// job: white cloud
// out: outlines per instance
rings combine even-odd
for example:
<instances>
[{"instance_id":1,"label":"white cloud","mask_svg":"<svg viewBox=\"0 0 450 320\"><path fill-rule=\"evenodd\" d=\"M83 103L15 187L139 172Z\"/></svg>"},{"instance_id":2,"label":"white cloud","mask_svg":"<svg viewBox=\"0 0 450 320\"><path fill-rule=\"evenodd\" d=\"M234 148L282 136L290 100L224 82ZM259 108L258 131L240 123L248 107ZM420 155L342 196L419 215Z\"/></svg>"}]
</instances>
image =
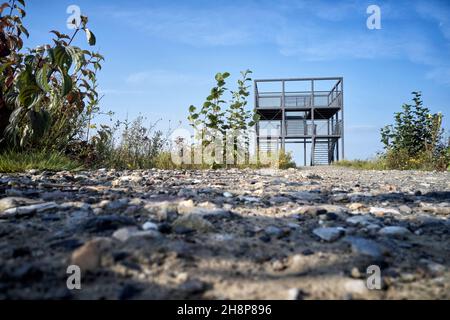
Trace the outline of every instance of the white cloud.
<instances>
[{"instance_id":1,"label":"white cloud","mask_svg":"<svg viewBox=\"0 0 450 320\"><path fill-rule=\"evenodd\" d=\"M259 2L251 2L210 7L193 7L177 5L163 5L141 10L109 10L109 15L150 36L170 41L200 47L241 46L256 45L272 45L284 56L297 56L306 61L350 59L406 59L412 62L430 67L428 78L443 83L447 82L445 77L450 64L450 42L450 6L442 5L437 2L407 2L399 1L395 3L381 2L382 18L391 24L383 24L383 31L369 31L365 28L366 8L368 3L354 0L334 3L323 1L304 0L306 1L286 1L277 3ZM442 45L431 39L428 33L415 23L418 18L424 21L432 20L442 32L444 43L447 39L447 51L442 51ZM139 83L145 81L156 81L156 74L143 71L128 76L127 83ZM165 72L156 73L159 82L167 80ZM181 77L181 81L188 80L182 75L175 75ZM355 27L360 21L361 27Z\"/></svg>"}]
</instances>

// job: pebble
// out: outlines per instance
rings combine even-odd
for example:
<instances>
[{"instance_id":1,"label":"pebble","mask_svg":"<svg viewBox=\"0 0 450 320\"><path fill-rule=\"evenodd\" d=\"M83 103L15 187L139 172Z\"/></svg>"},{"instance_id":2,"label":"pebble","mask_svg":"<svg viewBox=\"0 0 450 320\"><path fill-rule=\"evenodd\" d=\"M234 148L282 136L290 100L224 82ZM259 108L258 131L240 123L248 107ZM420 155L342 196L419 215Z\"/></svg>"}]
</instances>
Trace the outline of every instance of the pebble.
<instances>
[{"instance_id":1,"label":"pebble","mask_svg":"<svg viewBox=\"0 0 450 320\"><path fill-rule=\"evenodd\" d=\"M172 227L175 228L183 227L181 228L191 229L201 233L211 232L215 229L213 225L208 221L203 218L199 215L195 214L187 214L177 218L173 223Z\"/></svg>"},{"instance_id":2,"label":"pebble","mask_svg":"<svg viewBox=\"0 0 450 320\"><path fill-rule=\"evenodd\" d=\"M40 201L32 199L25 198L19 197L5 197L7 198L0 199L0 212L8 209L17 207L22 206L31 205L39 203Z\"/></svg>"},{"instance_id":3,"label":"pebble","mask_svg":"<svg viewBox=\"0 0 450 320\"><path fill-rule=\"evenodd\" d=\"M46 211L58 208L58 205L54 202L45 202L47 203L42 203L29 205L7 209L0 213L0 217L19 216L23 216Z\"/></svg>"},{"instance_id":4,"label":"pebble","mask_svg":"<svg viewBox=\"0 0 450 320\"><path fill-rule=\"evenodd\" d=\"M325 227L321 228L317 228L313 230L313 233L321 239L328 242L332 242L335 241L341 237L345 234L345 229L341 227Z\"/></svg>"},{"instance_id":5,"label":"pebble","mask_svg":"<svg viewBox=\"0 0 450 320\"><path fill-rule=\"evenodd\" d=\"M82 272L93 271L100 267L102 262L102 256L105 252L111 245L111 240L108 238L95 238L90 240L80 247L73 252L71 256L70 264L79 266Z\"/></svg>"},{"instance_id":6,"label":"pebble","mask_svg":"<svg viewBox=\"0 0 450 320\"><path fill-rule=\"evenodd\" d=\"M387 214L399 215L400 213L397 209L389 208L374 207L370 207L370 213L371 213L376 216L381 217Z\"/></svg>"},{"instance_id":7,"label":"pebble","mask_svg":"<svg viewBox=\"0 0 450 320\"><path fill-rule=\"evenodd\" d=\"M158 225L152 222L148 221L146 222L142 225L142 229L145 230L158 230Z\"/></svg>"},{"instance_id":8,"label":"pebble","mask_svg":"<svg viewBox=\"0 0 450 320\"><path fill-rule=\"evenodd\" d=\"M125 242L131 239L144 238L153 239L161 237L161 234L156 230L152 230L140 231L135 227L125 227L127 228L122 228L115 231L112 235L113 238L123 242Z\"/></svg>"},{"instance_id":9,"label":"pebble","mask_svg":"<svg viewBox=\"0 0 450 320\"><path fill-rule=\"evenodd\" d=\"M368 256L372 258L379 259L383 257L383 250L381 246L376 242L372 240L358 237L348 236L343 239L343 241L351 244L351 248L354 253L363 255Z\"/></svg>"},{"instance_id":10,"label":"pebble","mask_svg":"<svg viewBox=\"0 0 450 320\"><path fill-rule=\"evenodd\" d=\"M407 235L411 234L411 233L407 228L399 226L388 226L384 227L379 230L379 234L384 236L401 237L407 236Z\"/></svg>"}]
</instances>

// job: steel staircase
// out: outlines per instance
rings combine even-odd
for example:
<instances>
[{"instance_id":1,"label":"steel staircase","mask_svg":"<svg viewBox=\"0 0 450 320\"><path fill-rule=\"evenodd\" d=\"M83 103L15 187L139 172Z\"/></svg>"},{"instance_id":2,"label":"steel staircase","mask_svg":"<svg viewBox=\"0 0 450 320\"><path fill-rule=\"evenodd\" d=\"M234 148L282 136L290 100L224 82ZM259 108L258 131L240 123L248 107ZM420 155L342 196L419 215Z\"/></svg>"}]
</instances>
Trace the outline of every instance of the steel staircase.
<instances>
[{"instance_id":1,"label":"steel staircase","mask_svg":"<svg viewBox=\"0 0 450 320\"><path fill-rule=\"evenodd\" d=\"M314 138L312 145L312 150L311 154L314 156L311 159L311 166L325 165L329 165L335 160L334 158L335 150L338 139L334 139L330 140L326 139L320 139Z\"/></svg>"}]
</instances>

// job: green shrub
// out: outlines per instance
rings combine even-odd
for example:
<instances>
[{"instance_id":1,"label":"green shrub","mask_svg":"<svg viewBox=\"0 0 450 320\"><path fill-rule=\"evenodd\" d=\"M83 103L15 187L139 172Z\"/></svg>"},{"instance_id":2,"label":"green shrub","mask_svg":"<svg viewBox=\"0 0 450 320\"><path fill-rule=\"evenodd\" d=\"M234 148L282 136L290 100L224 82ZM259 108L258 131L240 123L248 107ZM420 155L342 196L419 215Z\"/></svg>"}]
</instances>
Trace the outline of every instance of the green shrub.
<instances>
[{"instance_id":1,"label":"green shrub","mask_svg":"<svg viewBox=\"0 0 450 320\"><path fill-rule=\"evenodd\" d=\"M406 170L410 169L425 170L446 170L450 164L450 142L445 143L443 136L442 122L443 116L441 113L431 114L429 109L424 107L420 92L413 92L414 105L404 104L402 107L402 111L395 114L395 123L381 129L381 140L384 145L385 151L384 157L387 169L395 169Z\"/></svg>"},{"instance_id":2,"label":"green shrub","mask_svg":"<svg viewBox=\"0 0 450 320\"><path fill-rule=\"evenodd\" d=\"M292 156L292 152L286 152L282 150L279 153L277 162L275 165L277 168L282 169L296 168L297 167L295 162L294 161Z\"/></svg>"},{"instance_id":3,"label":"green shrub","mask_svg":"<svg viewBox=\"0 0 450 320\"><path fill-rule=\"evenodd\" d=\"M97 92L96 72L101 69L102 55L72 45L73 40L81 31L86 34L89 45L95 45L95 36L87 26L88 20L86 16L81 16L81 23L71 36L53 30L54 39L52 43L39 46L34 49L23 50L23 36L29 36L21 20L25 15L25 1L11 0L0 5L0 35L1 41L0 52L0 144L5 148L27 150L35 150L64 151L70 142L86 138L89 132L92 116L99 111L98 104L100 99Z\"/></svg>"}]
</instances>

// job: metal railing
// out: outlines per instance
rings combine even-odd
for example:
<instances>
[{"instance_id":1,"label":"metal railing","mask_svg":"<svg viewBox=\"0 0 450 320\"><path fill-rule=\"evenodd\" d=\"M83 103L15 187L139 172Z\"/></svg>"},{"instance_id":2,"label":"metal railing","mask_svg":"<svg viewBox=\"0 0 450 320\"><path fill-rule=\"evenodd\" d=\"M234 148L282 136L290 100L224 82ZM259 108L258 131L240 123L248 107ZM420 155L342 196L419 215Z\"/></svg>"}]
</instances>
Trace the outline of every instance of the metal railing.
<instances>
[{"instance_id":1,"label":"metal railing","mask_svg":"<svg viewBox=\"0 0 450 320\"><path fill-rule=\"evenodd\" d=\"M287 93L285 95L285 100L284 104L286 109L292 109L311 108L312 106L320 108L335 107L342 107L342 93L333 89L331 92L325 91L317 91L313 94L309 92ZM257 108L262 109L282 109L282 99L283 97L281 93L275 93L267 92L265 93L259 93L256 100L257 102Z\"/></svg>"}]
</instances>

